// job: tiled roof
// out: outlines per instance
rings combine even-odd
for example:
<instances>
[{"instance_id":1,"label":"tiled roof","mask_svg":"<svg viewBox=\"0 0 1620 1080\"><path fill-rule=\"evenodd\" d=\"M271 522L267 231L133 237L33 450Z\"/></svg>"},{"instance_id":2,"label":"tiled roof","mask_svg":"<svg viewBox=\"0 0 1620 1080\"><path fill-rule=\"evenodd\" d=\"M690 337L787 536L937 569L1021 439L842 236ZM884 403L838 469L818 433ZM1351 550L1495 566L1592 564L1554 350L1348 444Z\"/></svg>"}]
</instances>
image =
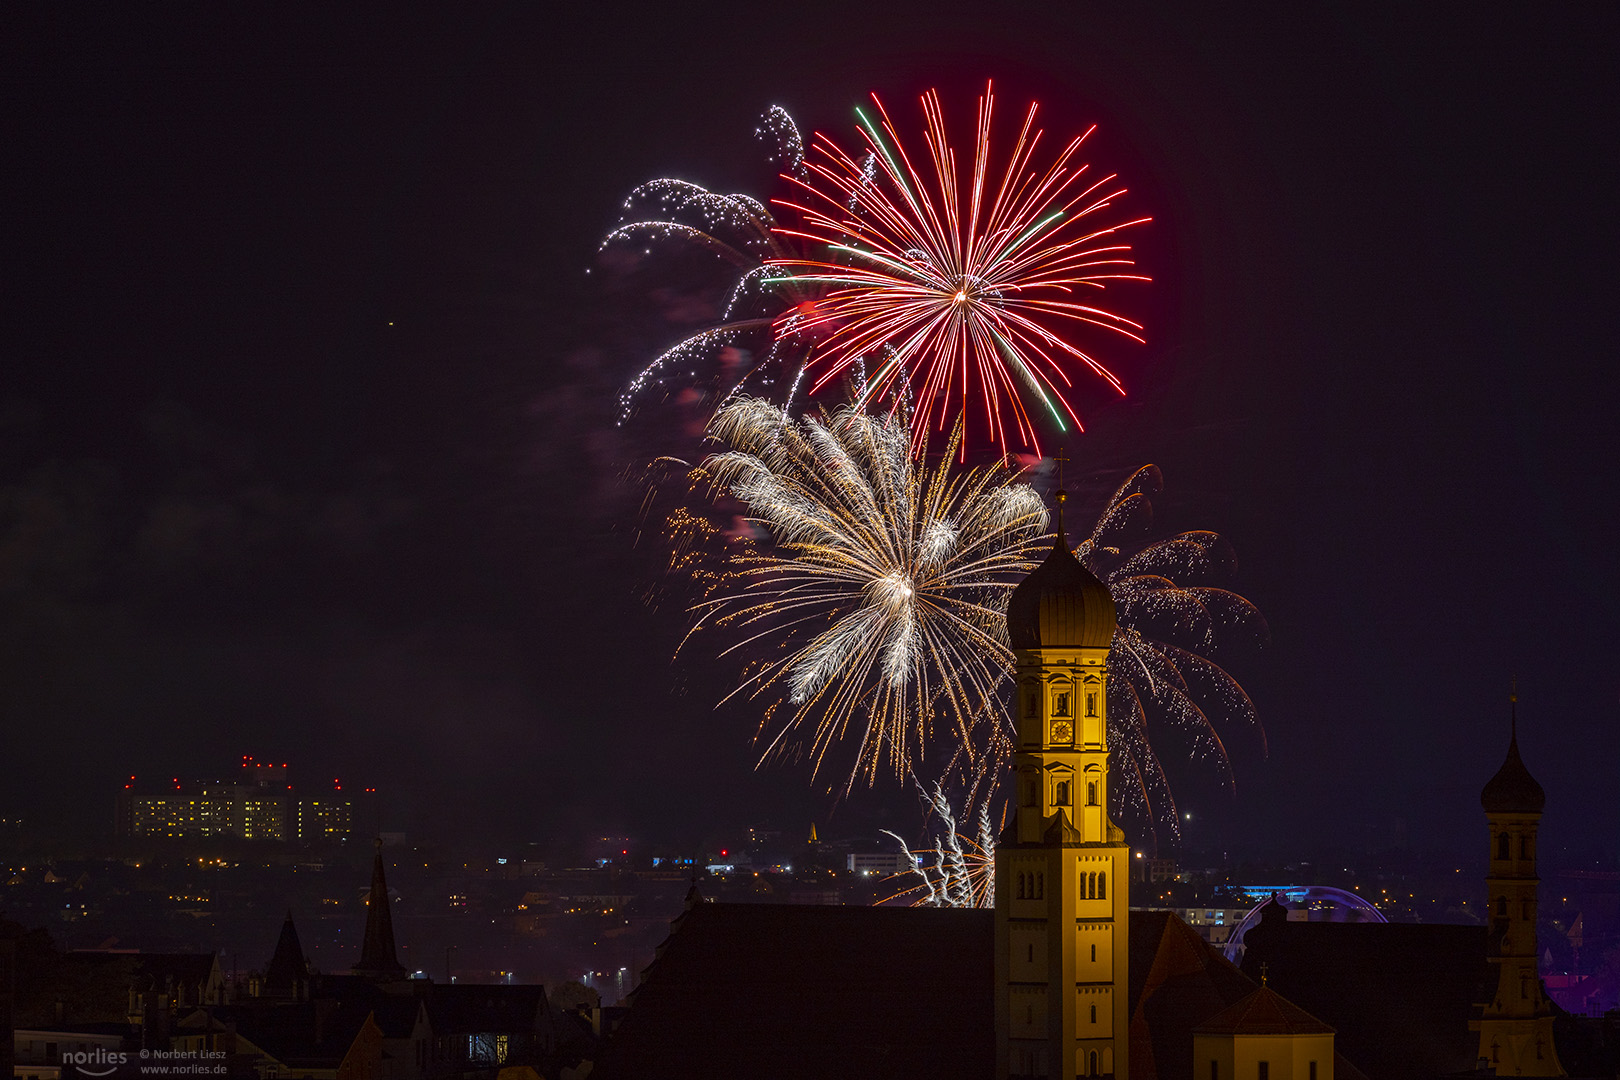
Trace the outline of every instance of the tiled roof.
<instances>
[{"instance_id":1,"label":"tiled roof","mask_svg":"<svg viewBox=\"0 0 1620 1080\"><path fill-rule=\"evenodd\" d=\"M1334 1029L1263 985L1242 999L1196 1026L1194 1034L1227 1035L1291 1035L1332 1034Z\"/></svg>"}]
</instances>

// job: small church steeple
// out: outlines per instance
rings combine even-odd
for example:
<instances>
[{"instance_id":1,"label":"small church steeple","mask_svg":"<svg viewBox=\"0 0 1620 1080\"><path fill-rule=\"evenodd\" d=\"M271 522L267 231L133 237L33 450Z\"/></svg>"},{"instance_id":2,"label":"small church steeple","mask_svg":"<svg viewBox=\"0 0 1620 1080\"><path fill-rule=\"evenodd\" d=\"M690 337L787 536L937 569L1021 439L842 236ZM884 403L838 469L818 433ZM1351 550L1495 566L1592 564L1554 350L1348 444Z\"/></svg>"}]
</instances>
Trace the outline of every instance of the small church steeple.
<instances>
[{"instance_id":1,"label":"small church steeple","mask_svg":"<svg viewBox=\"0 0 1620 1080\"><path fill-rule=\"evenodd\" d=\"M394 933L382 852L382 841L380 837L376 841L376 851L371 885L367 901L367 917L360 962L353 968L353 973L379 979L399 979L407 973L397 959Z\"/></svg>"},{"instance_id":2,"label":"small church steeple","mask_svg":"<svg viewBox=\"0 0 1620 1080\"><path fill-rule=\"evenodd\" d=\"M309 974L307 962L289 908L272 957L265 971L263 990L265 996L301 1000L308 996Z\"/></svg>"},{"instance_id":3,"label":"small church steeple","mask_svg":"<svg viewBox=\"0 0 1620 1080\"><path fill-rule=\"evenodd\" d=\"M1480 793L1488 825L1489 865L1486 882L1489 925L1488 960L1498 971L1494 996L1471 1026L1480 1033L1478 1064L1500 1076L1565 1076L1553 1043L1554 1009L1545 992L1538 972L1536 935L1538 890L1537 835L1546 793L1524 765L1516 738L1516 684L1510 696L1510 739L1505 760Z\"/></svg>"}]
</instances>

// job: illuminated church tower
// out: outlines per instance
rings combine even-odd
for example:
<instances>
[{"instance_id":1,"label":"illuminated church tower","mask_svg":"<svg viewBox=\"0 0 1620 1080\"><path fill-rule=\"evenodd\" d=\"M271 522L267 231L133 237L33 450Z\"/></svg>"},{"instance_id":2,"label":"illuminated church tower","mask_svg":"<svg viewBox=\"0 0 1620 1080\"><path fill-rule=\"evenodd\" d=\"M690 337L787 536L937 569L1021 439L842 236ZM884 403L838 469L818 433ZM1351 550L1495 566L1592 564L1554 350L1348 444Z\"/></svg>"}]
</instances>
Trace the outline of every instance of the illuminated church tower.
<instances>
[{"instance_id":1,"label":"illuminated church tower","mask_svg":"<svg viewBox=\"0 0 1620 1080\"><path fill-rule=\"evenodd\" d=\"M1066 494L1059 490L1055 546L1044 563L1016 588L1009 603L1008 630L1016 657L1015 818L1001 838L995 857L997 1078L1128 1076L1128 850L1122 831L1108 819L1107 658L1115 627L1114 605L1107 588L1079 563L1067 544L1060 515Z\"/></svg>"},{"instance_id":2,"label":"illuminated church tower","mask_svg":"<svg viewBox=\"0 0 1620 1080\"><path fill-rule=\"evenodd\" d=\"M1496 1076L1565 1076L1553 1043L1554 1010L1545 993L1538 971L1536 938L1538 877L1536 869L1537 828L1545 802L1544 791L1522 762L1516 740L1516 697L1515 693L1510 743L1504 763L1482 790L1481 802L1489 823L1489 867L1487 877L1487 901L1490 918L1487 956L1498 972L1493 999L1486 1003L1481 1019L1471 1022L1480 1033L1479 1058L1481 1067L1493 1068Z\"/></svg>"}]
</instances>

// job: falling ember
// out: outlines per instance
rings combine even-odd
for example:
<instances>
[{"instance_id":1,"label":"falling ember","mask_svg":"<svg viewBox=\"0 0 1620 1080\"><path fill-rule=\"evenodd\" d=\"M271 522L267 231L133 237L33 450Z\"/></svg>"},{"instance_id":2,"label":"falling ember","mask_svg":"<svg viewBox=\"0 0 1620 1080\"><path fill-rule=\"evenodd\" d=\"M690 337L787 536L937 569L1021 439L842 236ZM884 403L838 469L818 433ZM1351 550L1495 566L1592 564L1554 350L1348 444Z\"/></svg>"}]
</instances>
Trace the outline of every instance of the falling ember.
<instances>
[{"instance_id":1,"label":"falling ember","mask_svg":"<svg viewBox=\"0 0 1620 1080\"><path fill-rule=\"evenodd\" d=\"M989 85L979 101L977 132L965 176L948 140L938 93L924 94L926 163L916 165L880 100L873 96L877 120L858 110L866 152L854 156L819 132L801 175L787 177L801 189L800 198L775 202L796 212L802 224L776 232L825 249L826 257L773 254L774 282L822 291L811 315L797 309L776 319L777 334L811 339L808 365L812 394L863 361L876 366L862 390L863 399L899 400L902 385L915 403L912 438L915 450L927 430L946 432L972 402L983 415L993 443L1008 450L1015 442L1040 450L1035 416L1042 415L1061 432L1082 426L1070 398L1076 369L1086 369L1123 395L1120 378L1074 338L1100 330L1141 343L1143 326L1120 314L1080 300L1080 294L1122 281L1146 281L1118 234L1151 218L1122 219L1110 212L1126 192L1115 175L1096 175L1077 155L1090 130L1074 139L1045 167L1034 164L1042 132L1034 126L1038 107L1030 105L1008 157L998 161L991 151L994 96Z\"/></svg>"}]
</instances>

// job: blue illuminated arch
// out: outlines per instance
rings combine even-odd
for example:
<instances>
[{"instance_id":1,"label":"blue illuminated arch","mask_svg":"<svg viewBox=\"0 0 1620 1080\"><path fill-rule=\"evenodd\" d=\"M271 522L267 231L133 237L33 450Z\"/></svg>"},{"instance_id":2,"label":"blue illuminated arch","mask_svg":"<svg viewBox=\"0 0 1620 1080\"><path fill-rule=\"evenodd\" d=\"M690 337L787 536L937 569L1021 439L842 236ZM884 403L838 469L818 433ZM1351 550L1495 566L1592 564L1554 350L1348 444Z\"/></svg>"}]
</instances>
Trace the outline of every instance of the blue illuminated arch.
<instances>
[{"instance_id":1,"label":"blue illuminated arch","mask_svg":"<svg viewBox=\"0 0 1620 1080\"><path fill-rule=\"evenodd\" d=\"M1371 903L1356 893L1329 886L1314 885L1266 887L1267 896L1252 908L1236 926L1222 949L1226 958L1235 964L1240 962L1244 951L1244 938L1248 929L1259 923L1262 909L1275 898L1291 910L1306 909L1311 921L1387 923L1387 919Z\"/></svg>"}]
</instances>

